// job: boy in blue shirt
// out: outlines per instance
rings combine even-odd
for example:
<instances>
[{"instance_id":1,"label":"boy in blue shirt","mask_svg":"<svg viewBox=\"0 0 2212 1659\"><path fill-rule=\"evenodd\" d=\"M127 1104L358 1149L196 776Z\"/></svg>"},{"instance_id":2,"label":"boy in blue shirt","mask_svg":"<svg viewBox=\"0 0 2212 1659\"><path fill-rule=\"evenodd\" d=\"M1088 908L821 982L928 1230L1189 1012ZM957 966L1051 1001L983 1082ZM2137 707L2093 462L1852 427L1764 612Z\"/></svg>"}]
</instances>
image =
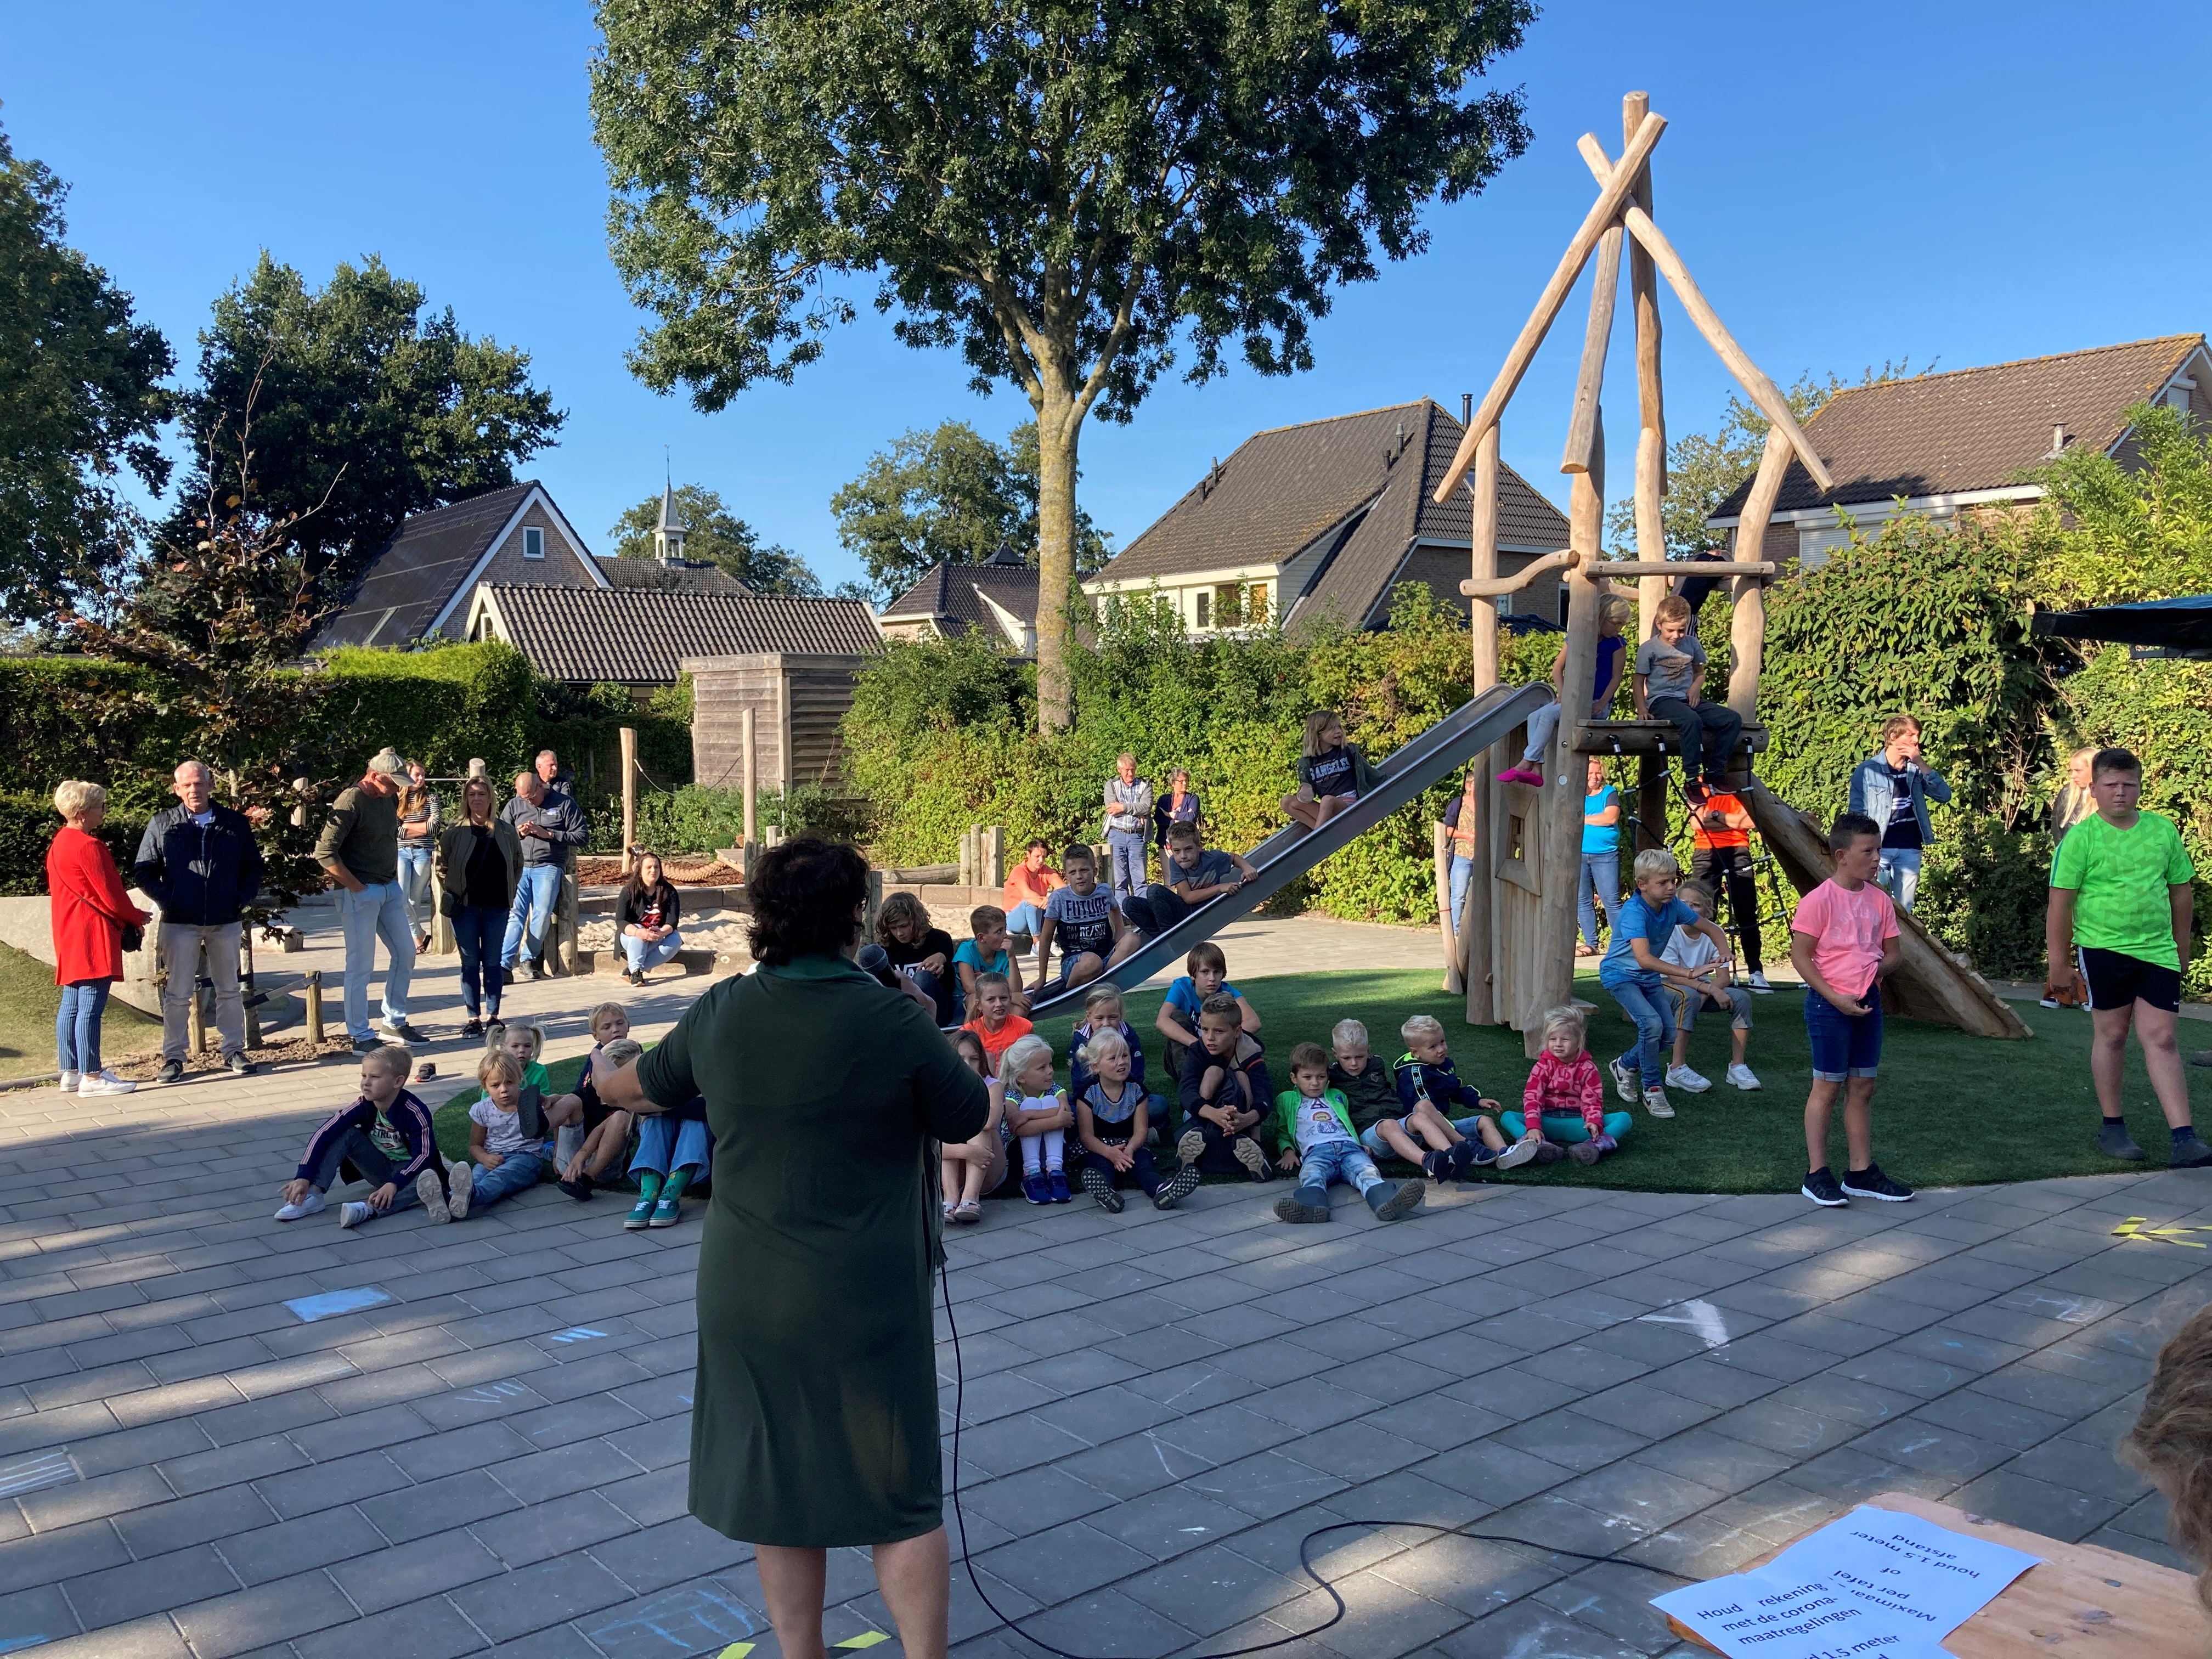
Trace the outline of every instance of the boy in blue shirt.
<instances>
[{"instance_id":1,"label":"boy in blue shirt","mask_svg":"<svg viewBox=\"0 0 2212 1659\"><path fill-rule=\"evenodd\" d=\"M955 1004L957 1016L964 1024L967 1008L975 1002L976 981L981 974L998 974L1006 978L1012 995L1014 1012L1026 1016L1030 1004L1017 963L1009 949L1007 914L998 906L986 904L975 908L969 918L973 938L958 945L951 960L957 982Z\"/></svg>"},{"instance_id":2,"label":"boy in blue shirt","mask_svg":"<svg viewBox=\"0 0 2212 1659\"><path fill-rule=\"evenodd\" d=\"M1156 1028L1167 1038L1170 1073L1180 1077L1188 1049L1198 1043L1197 1027L1200 1012L1206 999L1218 994L1233 999L1240 1011L1241 1029L1246 1035L1257 1035L1261 1019L1238 990L1225 980L1225 957L1218 945L1208 940L1194 947L1186 957L1186 975L1173 981L1156 1018Z\"/></svg>"},{"instance_id":3,"label":"boy in blue shirt","mask_svg":"<svg viewBox=\"0 0 2212 1659\"><path fill-rule=\"evenodd\" d=\"M1637 1044L1609 1064L1620 1098L1633 1106L1639 1098L1651 1116L1665 1119L1675 1115L1664 1088L1668 1059L1676 1031L1671 1000L1662 988L1669 979L1694 991L1695 971L1664 959L1662 955L1678 927L1705 935L1725 955L1731 948L1723 932L1674 896L1680 881L1680 868L1672 851L1654 848L1638 854L1633 868L1636 891L1622 904L1599 975L1600 981L1637 1025Z\"/></svg>"}]
</instances>

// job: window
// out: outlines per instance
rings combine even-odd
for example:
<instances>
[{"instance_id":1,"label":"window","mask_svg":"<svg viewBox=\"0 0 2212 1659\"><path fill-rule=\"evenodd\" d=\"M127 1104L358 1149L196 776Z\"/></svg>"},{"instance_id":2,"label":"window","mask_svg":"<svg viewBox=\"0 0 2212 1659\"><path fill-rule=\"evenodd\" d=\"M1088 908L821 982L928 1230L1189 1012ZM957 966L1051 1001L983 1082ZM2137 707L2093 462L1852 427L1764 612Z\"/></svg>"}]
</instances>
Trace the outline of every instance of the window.
<instances>
[{"instance_id":1,"label":"window","mask_svg":"<svg viewBox=\"0 0 2212 1659\"><path fill-rule=\"evenodd\" d=\"M1237 626L1241 620L1241 597L1243 590L1237 583L1218 585L1212 592L1212 607L1216 625L1225 628Z\"/></svg>"},{"instance_id":2,"label":"window","mask_svg":"<svg viewBox=\"0 0 2212 1659\"><path fill-rule=\"evenodd\" d=\"M537 526L525 526L522 532L522 556L528 560L541 560L545 556L544 531Z\"/></svg>"},{"instance_id":3,"label":"window","mask_svg":"<svg viewBox=\"0 0 2212 1659\"><path fill-rule=\"evenodd\" d=\"M1212 596L1207 591L1200 590L1195 595L1194 627L1203 630L1212 626L1210 614Z\"/></svg>"},{"instance_id":4,"label":"window","mask_svg":"<svg viewBox=\"0 0 2212 1659\"><path fill-rule=\"evenodd\" d=\"M1247 590L1246 618L1249 624L1255 627L1263 626L1267 623L1268 611L1268 587L1265 582L1255 582Z\"/></svg>"}]
</instances>

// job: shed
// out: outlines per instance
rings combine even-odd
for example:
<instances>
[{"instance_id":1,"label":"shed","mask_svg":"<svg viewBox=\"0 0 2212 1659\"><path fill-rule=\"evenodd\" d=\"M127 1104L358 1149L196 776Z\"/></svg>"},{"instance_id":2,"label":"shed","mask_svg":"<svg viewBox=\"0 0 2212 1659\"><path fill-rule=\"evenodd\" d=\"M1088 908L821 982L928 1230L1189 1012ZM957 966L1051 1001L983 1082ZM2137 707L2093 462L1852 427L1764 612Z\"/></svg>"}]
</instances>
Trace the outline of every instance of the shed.
<instances>
[{"instance_id":1,"label":"shed","mask_svg":"<svg viewBox=\"0 0 2212 1659\"><path fill-rule=\"evenodd\" d=\"M845 793L840 725L851 703L860 654L764 652L684 659L680 667L692 678L694 708L692 721L693 778L703 787L742 787L744 710L753 709L759 784L787 792L798 786L817 785L835 796Z\"/></svg>"}]
</instances>

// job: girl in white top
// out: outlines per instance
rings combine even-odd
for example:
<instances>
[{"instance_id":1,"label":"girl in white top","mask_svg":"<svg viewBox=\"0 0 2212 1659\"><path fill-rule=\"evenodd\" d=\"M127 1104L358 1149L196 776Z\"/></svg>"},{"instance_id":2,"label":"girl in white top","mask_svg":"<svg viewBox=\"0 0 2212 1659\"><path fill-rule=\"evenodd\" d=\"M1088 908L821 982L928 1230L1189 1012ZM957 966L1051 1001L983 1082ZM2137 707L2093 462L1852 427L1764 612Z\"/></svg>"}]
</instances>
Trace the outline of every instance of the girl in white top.
<instances>
[{"instance_id":1,"label":"girl in white top","mask_svg":"<svg viewBox=\"0 0 2212 1659\"><path fill-rule=\"evenodd\" d=\"M1746 1062L1748 1035L1752 1025L1750 994L1730 981L1730 964L1706 933L1679 926L1662 953L1662 960L1697 975L1688 986L1669 987L1668 994L1678 999L1677 1030L1667 1084L1693 1093L1709 1090L1711 1083L1686 1063L1690 1034L1699 1009L1729 1007L1732 1012L1732 1053L1725 1079L1741 1090L1755 1091L1763 1086ZM1690 881L1679 889L1679 896L1707 924L1713 921L1714 907L1711 894L1700 883Z\"/></svg>"},{"instance_id":2,"label":"girl in white top","mask_svg":"<svg viewBox=\"0 0 2212 1659\"><path fill-rule=\"evenodd\" d=\"M1047 1042L1032 1035L1018 1039L1002 1054L1000 1074L1006 1098L1007 1121L1021 1143L1024 1162L1023 1194L1033 1204L1070 1202L1073 1194L1064 1171L1066 1139L1074 1120L1065 1091L1055 1086L1052 1048Z\"/></svg>"}]
</instances>

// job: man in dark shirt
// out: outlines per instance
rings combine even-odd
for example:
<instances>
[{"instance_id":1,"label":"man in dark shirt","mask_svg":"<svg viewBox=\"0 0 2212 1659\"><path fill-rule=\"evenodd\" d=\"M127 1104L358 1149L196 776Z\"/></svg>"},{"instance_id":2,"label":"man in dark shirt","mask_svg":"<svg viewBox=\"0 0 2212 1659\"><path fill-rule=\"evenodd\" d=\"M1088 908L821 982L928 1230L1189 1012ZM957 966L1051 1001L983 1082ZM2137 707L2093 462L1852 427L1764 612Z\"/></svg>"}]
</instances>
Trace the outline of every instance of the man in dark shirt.
<instances>
[{"instance_id":1,"label":"man in dark shirt","mask_svg":"<svg viewBox=\"0 0 2212 1659\"><path fill-rule=\"evenodd\" d=\"M245 1055L246 1031L240 973L241 914L259 890L265 867L246 815L214 800L212 772L202 762L191 758L175 767L172 780L179 805L155 815L145 830L133 865L133 878L161 911L156 945L164 975L161 1000L164 1031L159 1082L173 1082L182 1077L186 1056L189 1010L204 956L213 991L224 1063L234 1075L250 1075L255 1068Z\"/></svg>"},{"instance_id":2,"label":"man in dark shirt","mask_svg":"<svg viewBox=\"0 0 2212 1659\"><path fill-rule=\"evenodd\" d=\"M314 857L341 890L338 899L345 945L343 1013L355 1052L365 1052L381 1045L368 1019L368 981L374 971L375 941L381 935L389 955L380 1028L404 1043L423 1041L407 1019L407 1000L416 954L412 921L398 874L398 799L405 764L388 746L371 760L360 782L339 793L317 843Z\"/></svg>"},{"instance_id":3,"label":"man in dark shirt","mask_svg":"<svg viewBox=\"0 0 2212 1659\"><path fill-rule=\"evenodd\" d=\"M567 793L546 787L542 774L553 769L551 750L540 754L538 770L516 775L514 797L501 810L501 817L513 827L522 847L522 865L502 945L502 964L510 973L531 981L538 978L546 935L572 848L582 846L587 836L584 815Z\"/></svg>"}]
</instances>

